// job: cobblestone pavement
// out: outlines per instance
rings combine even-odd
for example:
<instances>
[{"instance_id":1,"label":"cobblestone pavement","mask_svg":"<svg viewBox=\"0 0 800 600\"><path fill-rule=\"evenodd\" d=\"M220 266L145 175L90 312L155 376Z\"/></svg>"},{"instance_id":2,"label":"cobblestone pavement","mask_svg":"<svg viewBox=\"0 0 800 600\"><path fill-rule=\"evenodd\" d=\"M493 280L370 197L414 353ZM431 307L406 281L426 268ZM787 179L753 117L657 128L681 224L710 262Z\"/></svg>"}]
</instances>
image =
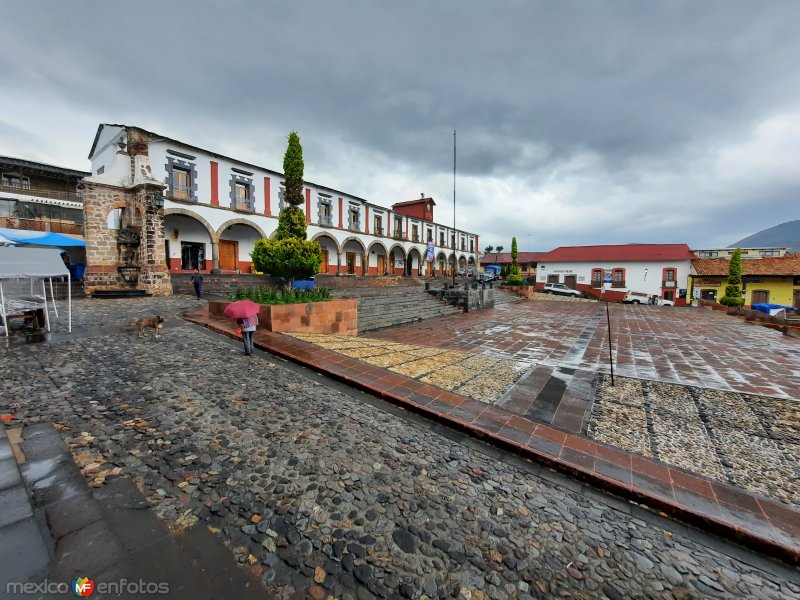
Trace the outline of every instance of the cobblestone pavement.
<instances>
[{"instance_id":1,"label":"cobblestone pavement","mask_svg":"<svg viewBox=\"0 0 800 600\"><path fill-rule=\"evenodd\" d=\"M81 335L54 343L18 345L0 349L0 412L14 412L21 423L55 420L89 481L97 487L114 477L132 477L143 490L157 513L175 528L206 526L227 541L242 566L260 573L266 588L277 597L288 598L301 590L308 598L444 598L521 598L544 597L595 598L794 598L800 592L798 573L551 474L481 447L477 442L440 435L427 424L379 409L372 400L328 386L325 379L289 368L263 356L245 357L239 344L190 325L168 326L160 339L141 339L123 326L139 314L170 314L197 301L171 298L142 301L78 301L75 313ZM115 332L89 329L99 323Z\"/></svg>"},{"instance_id":2,"label":"cobblestone pavement","mask_svg":"<svg viewBox=\"0 0 800 600\"><path fill-rule=\"evenodd\" d=\"M593 439L653 458L793 505L800 506L800 402L708 389L617 377L613 387L607 375L600 380L587 433Z\"/></svg>"}]
</instances>

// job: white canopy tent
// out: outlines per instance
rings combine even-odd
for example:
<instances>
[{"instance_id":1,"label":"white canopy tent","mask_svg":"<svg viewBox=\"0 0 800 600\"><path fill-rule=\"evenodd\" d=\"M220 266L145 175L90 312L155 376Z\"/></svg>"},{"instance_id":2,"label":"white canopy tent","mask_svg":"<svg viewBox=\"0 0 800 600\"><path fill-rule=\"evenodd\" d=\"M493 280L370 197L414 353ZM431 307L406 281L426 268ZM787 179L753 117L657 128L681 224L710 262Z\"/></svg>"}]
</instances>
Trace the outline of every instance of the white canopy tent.
<instances>
[{"instance_id":1,"label":"white canopy tent","mask_svg":"<svg viewBox=\"0 0 800 600\"><path fill-rule=\"evenodd\" d=\"M5 335L9 337L8 316L44 309L46 327L50 332L50 322L47 293L47 282L49 282L50 300L54 314L58 317L53 290L53 279L66 278L68 301L68 329L71 333L71 284L69 272L60 255L60 250L52 248L0 247L0 314ZM28 294L24 295L20 284L27 283ZM38 292L38 280L41 280L41 296Z\"/></svg>"}]
</instances>

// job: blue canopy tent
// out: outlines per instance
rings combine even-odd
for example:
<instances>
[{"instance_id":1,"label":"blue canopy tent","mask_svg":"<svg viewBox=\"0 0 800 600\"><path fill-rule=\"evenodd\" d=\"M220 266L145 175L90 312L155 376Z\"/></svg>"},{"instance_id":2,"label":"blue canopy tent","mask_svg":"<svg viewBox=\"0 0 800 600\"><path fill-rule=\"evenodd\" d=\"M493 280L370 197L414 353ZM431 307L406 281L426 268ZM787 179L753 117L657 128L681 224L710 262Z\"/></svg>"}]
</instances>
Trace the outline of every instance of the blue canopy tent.
<instances>
[{"instance_id":1,"label":"blue canopy tent","mask_svg":"<svg viewBox=\"0 0 800 600\"><path fill-rule=\"evenodd\" d=\"M4 238L20 246L72 247L85 247L87 242L58 233L41 231L33 231L4 228L0 228L0 237Z\"/></svg>"}]
</instances>

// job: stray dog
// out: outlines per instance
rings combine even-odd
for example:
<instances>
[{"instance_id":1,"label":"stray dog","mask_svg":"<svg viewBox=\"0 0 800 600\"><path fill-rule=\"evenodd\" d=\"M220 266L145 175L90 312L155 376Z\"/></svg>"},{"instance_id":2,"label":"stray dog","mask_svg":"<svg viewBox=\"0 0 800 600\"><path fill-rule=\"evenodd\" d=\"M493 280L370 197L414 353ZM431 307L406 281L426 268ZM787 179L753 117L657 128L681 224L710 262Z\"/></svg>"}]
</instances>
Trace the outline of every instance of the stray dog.
<instances>
[{"instance_id":1,"label":"stray dog","mask_svg":"<svg viewBox=\"0 0 800 600\"><path fill-rule=\"evenodd\" d=\"M155 330L155 336L156 338L160 337L160 332L166 319L164 315L160 315L155 317L144 317L136 320L135 325L138 331L138 337L146 337L145 332L146 328L151 327Z\"/></svg>"}]
</instances>

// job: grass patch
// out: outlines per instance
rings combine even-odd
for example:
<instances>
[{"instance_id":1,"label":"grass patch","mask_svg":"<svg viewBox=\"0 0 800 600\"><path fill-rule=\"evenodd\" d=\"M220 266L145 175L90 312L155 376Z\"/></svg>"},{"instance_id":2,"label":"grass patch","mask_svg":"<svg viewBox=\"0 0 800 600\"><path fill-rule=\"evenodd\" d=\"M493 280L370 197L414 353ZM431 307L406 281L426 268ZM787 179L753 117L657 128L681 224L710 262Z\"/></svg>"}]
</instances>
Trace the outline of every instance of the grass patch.
<instances>
[{"instance_id":1,"label":"grass patch","mask_svg":"<svg viewBox=\"0 0 800 600\"><path fill-rule=\"evenodd\" d=\"M311 290L302 290L293 288L279 289L265 287L254 289L242 289L238 290L230 296L230 300L240 300L247 299L260 304L294 304L316 302L324 302L331 299L330 288L318 288Z\"/></svg>"}]
</instances>

